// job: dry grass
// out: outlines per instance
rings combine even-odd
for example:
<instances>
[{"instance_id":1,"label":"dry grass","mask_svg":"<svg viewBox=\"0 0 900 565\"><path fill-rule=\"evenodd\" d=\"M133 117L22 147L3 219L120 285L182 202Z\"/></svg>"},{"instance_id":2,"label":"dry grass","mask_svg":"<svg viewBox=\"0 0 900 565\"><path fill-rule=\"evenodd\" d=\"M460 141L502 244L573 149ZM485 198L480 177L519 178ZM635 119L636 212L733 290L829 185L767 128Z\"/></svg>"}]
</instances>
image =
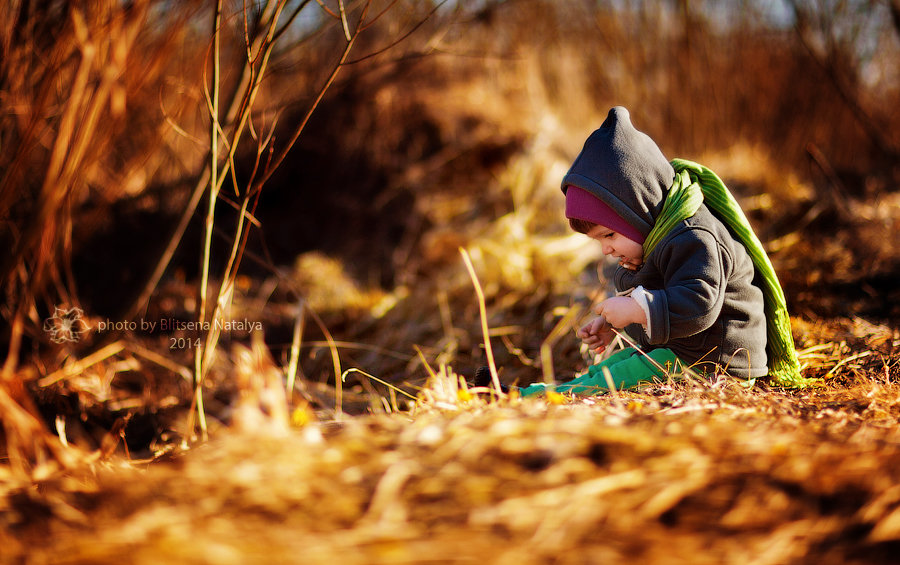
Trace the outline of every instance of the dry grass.
<instances>
[{"instance_id":1,"label":"dry grass","mask_svg":"<svg viewBox=\"0 0 900 565\"><path fill-rule=\"evenodd\" d=\"M732 383L662 385L643 393L623 393L621 406L607 398L557 405L535 400L488 402L484 396L445 397L446 383L433 383L412 414L372 415L336 423L310 423L298 429L257 427L255 432L228 433L169 462L106 465L95 474L49 475L31 485L4 481L4 527L0 530L5 562L107 562L127 555L130 562L260 562L371 563L448 562L535 563L634 562L685 563L890 562L898 537L895 515L900 451L896 450L900 390L888 380L798 393L763 390L748 391Z\"/></svg>"},{"instance_id":2,"label":"dry grass","mask_svg":"<svg viewBox=\"0 0 900 565\"><path fill-rule=\"evenodd\" d=\"M246 69L240 3L225 3L222 89L239 93L220 102L222 129L212 136L202 83L211 14L198 3L144 26L159 5L147 0L128 12L119 3L68 3L43 42L36 26L16 42L11 11L2 8L0 75L0 213L0 240L15 251L4 263L3 339L12 344L0 393L5 461L0 461L0 563L287 562L398 563L482 561L508 563L855 563L890 562L900 545L897 511L900 352L896 284L900 263L893 241L900 217L896 172L884 153L897 145L892 74L874 76L852 50L831 61L842 77L855 70L867 80L828 89L828 69L788 31L769 24L746 2L739 28L720 28L645 2L589 10L584 3L529 0L441 10L419 27L429 3L409 0L359 38L359 53L380 53L346 67L312 119L304 117L328 78L352 21L342 22L339 2L328 1L330 29L299 26L270 62L267 80L255 84ZM800 391L742 387L732 381L668 383L589 400L495 398L462 382L487 361L486 332L498 379L507 384L567 378L591 362L570 330L608 283L595 275L596 249L564 228L558 181L586 135L615 103L630 105L635 121L672 155L705 161L730 183L766 241L788 294L805 375L824 378L824 386ZM97 325L149 288L143 320L198 319L201 231L191 227L190 196L203 193L205 160L224 183L215 204L207 311L262 322L264 333L225 332L198 383L192 350L170 349L170 339L203 337L190 332L98 332ZM180 215L190 250L171 254L173 268L155 282L160 250L103 247L95 237L170 237ZM90 331L78 343L52 344L41 321L60 305L83 306ZM191 398L197 389L204 403L210 441L186 449L193 435ZM307 129L277 175L267 176L265 166L301 126ZM218 160L206 153L217 137L245 130L243 147L224 144ZM879 61L898 49L890 27L881 27ZM227 268L238 242L245 268ZM107 280L127 280L127 288L103 293ZM821 25L819 46L840 30ZM131 225L137 210L158 222ZM238 94L256 91L255 112Z\"/></svg>"}]
</instances>

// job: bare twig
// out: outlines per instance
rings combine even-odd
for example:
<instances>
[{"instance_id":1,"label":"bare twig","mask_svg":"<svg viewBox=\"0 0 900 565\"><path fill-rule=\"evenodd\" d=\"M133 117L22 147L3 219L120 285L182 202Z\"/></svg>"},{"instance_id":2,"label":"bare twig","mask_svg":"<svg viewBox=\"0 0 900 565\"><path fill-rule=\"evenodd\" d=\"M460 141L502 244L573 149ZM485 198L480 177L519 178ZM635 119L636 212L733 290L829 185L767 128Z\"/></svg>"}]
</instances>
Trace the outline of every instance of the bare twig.
<instances>
[{"instance_id":1,"label":"bare twig","mask_svg":"<svg viewBox=\"0 0 900 565\"><path fill-rule=\"evenodd\" d=\"M324 11L330 16L335 19L340 19L340 16L336 13L327 7L322 0L316 0L316 1L323 10Z\"/></svg>"},{"instance_id":2,"label":"bare twig","mask_svg":"<svg viewBox=\"0 0 900 565\"><path fill-rule=\"evenodd\" d=\"M487 319L484 294L468 253L464 248L460 248L459 250L472 281L478 300L479 310L482 328L485 349L491 375L493 385L496 393L502 395L498 374L492 350L490 339L490 334Z\"/></svg>"},{"instance_id":3,"label":"bare twig","mask_svg":"<svg viewBox=\"0 0 900 565\"><path fill-rule=\"evenodd\" d=\"M353 65L377 56L395 47L409 37L414 33L431 18L446 1L444 0L436 5L426 16L419 21L409 30L404 34L386 46L362 57L348 61L346 65ZM367 27L375 22L382 15L380 14L364 27Z\"/></svg>"},{"instance_id":4,"label":"bare twig","mask_svg":"<svg viewBox=\"0 0 900 565\"><path fill-rule=\"evenodd\" d=\"M338 0L338 4L339 8L340 18L345 37L348 42L352 41L352 37L347 19L347 16L344 5L344 0Z\"/></svg>"},{"instance_id":5,"label":"bare twig","mask_svg":"<svg viewBox=\"0 0 900 565\"><path fill-rule=\"evenodd\" d=\"M305 300L301 298L297 303L294 328L293 331L289 364L286 373L287 380L286 389L288 402L290 403L292 398L296 374L299 364L299 360L300 346L304 327L305 313Z\"/></svg>"},{"instance_id":6,"label":"bare twig","mask_svg":"<svg viewBox=\"0 0 900 565\"><path fill-rule=\"evenodd\" d=\"M218 172L219 126L218 122L219 84L219 75L220 33L222 0L218 0L215 5L213 19L213 46L212 63L213 67L212 92L210 107L211 122L210 133L210 185L208 210L205 222L205 236L203 248L202 273L199 291L200 305L198 319L201 325L206 321L206 315L210 257L215 209L218 193ZM204 368L202 362L207 343L195 348L194 385L194 400L197 410L197 415L203 439L207 439L207 428L203 406L202 385ZM194 431L190 428L185 437L190 437ZM206 83L203 88L206 92Z\"/></svg>"},{"instance_id":7,"label":"bare twig","mask_svg":"<svg viewBox=\"0 0 900 565\"><path fill-rule=\"evenodd\" d=\"M322 332L326 339L331 353L336 383L335 400L335 419L340 420L343 414L342 409L343 391L341 375L342 375L340 358L337 346L330 332L316 312L312 308L307 308L307 310Z\"/></svg>"},{"instance_id":8,"label":"bare twig","mask_svg":"<svg viewBox=\"0 0 900 565\"><path fill-rule=\"evenodd\" d=\"M124 342L120 341L116 341L95 352L60 369L46 376L38 381L39 386L45 387L64 379L68 378L81 373L86 369L91 366L117 354L125 348Z\"/></svg>"},{"instance_id":9,"label":"bare twig","mask_svg":"<svg viewBox=\"0 0 900 565\"><path fill-rule=\"evenodd\" d=\"M610 370L607 366L602 366L601 371L604 377L608 389L613 399L616 406L621 410L624 408L622 401L617 389Z\"/></svg>"},{"instance_id":10,"label":"bare twig","mask_svg":"<svg viewBox=\"0 0 900 565\"><path fill-rule=\"evenodd\" d=\"M555 377L552 358L552 349L561 337L567 333L573 326L573 322L581 313L581 309L577 307L571 307L554 327L543 341L540 348L541 365L544 382L549 385L555 383Z\"/></svg>"},{"instance_id":11,"label":"bare twig","mask_svg":"<svg viewBox=\"0 0 900 565\"><path fill-rule=\"evenodd\" d=\"M362 25L360 29L362 31L364 31L373 25L382 18L385 14L391 10L398 0L392 0L385 8L370 20ZM434 13L434 9L433 11L430 13Z\"/></svg>"},{"instance_id":12,"label":"bare twig","mask_svg":"<svg viewBox=\"0 0 900 565\"><path fill-rule=\"evenodd\" d=\"M413 400L416 400L416 397L394 385L393 385L358 368L349 368L342 373L341 380L343 382L348 374L353 373L358 373L385 386L389 389L404 395Z\"/></svg>"},{"instance_id":13,"label":"bare twig","mask_svg":"<svg viewBox=\"0 0 900 565\"><path fill-rule=\"evenodd\" d=\"M152 273L127 313L126 318L131 319L137 316L139 312L145 308L152 294L169 264L206 189L210 182L211 170L210 159L207 159L206 166L200 174L181 217ZM253 82L254 72L252 63L249 59L243 67L241 75L230 97L231 102L221 121L225 123L235 123L234 132L240 132L244 121L243 115L247 110L247 96L239 94L245 93ZM276 5L270 1L265 6L260 22L269 22L273 18ZM266 37L261 33L254 38L254 50L259 51ZM232 138L232 148L229 153L235 150L240 137L236 133ZM223 179L230 167L230 157L220 175ZM219 139L227 139L226 135Z\"/></svg>"},{"instance_id":14,"label":"bare twig","mask_svg":"<svg viewBox=\"0 0 900 565\"><path fill-rule=\"evenodd\" d=\"M286 31L292 25L296 18L299 14L306 6L310 0L302 0L288 18L282 27L273 35L272 40L273 43L278 41L278 40Z\"/></svg>"},{"instance_id":15,"label":"bare twig","mask_svg":"<svg viewBox=\"0 0 900 565\"><path fill-rule=\"evenodd\" d=\"M334 82L343 67L352 49L358 34L358 29L346 44L337 63L333 67L331 72L319 90L317 95L286 144L271 162L260 179L255 182L252 190L256 190L268 181L284 160L308 123L311 117ZM364 18L360 18L361 24Z\"/></svg>"}]
</instances>

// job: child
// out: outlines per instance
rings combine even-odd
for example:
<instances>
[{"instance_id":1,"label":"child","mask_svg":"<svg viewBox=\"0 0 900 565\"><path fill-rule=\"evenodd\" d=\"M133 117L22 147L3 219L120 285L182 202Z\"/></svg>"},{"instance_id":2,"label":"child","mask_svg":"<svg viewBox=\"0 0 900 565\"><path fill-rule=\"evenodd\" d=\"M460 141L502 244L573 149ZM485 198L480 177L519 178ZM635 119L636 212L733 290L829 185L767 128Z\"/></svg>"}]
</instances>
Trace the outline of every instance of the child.
<instances>
[{"instance_id":1,"label":"child","mask_svg":"<svg viewBox=\"0 0 900 565\"><path fill-rule=\"evenodd\" d=\"M587 395L608 390L609 380L618 390L689 369L708 376L724 371L738 378L753 379L774 372L778 382L799 378L784 298L769 261L736 202L713 173L698 164L679 160L670 163L650 137L632 127L626 108L614 107L599 129L592 134L562 182L570 227L600 242L603 254L619 259L614 281L618 294L595 306L597 316L576 333L593 351L603 352L621 328L639 349L628 347L589 369L586 374L556 387L556 391ZM544 391L546 385L536 384L519 390L523 397Z\"/></svg>"}]
</instances>

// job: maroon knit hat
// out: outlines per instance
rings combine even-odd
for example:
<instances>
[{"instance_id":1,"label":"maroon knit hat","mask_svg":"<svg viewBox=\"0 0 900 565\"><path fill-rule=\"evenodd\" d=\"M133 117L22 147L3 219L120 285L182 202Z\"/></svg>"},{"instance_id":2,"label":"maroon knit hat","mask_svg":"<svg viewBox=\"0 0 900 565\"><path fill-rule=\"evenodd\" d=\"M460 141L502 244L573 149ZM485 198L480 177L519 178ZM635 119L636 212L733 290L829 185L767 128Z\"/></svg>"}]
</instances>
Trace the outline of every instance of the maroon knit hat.
<instances>
[{"instance_id":1,"label":"maroon knit hat","mask_svg":"<svg viewBox=\"0 0 900 565\"><path fill-rule=\"evenodd\" d=\"M566 217L570 219L581 219L605 227L621 234L635 242L643 244L645 237L639 230L629 224L608 205L592 193L573 185L569 185L566 191Z\"/></svg>"}]
</instances>

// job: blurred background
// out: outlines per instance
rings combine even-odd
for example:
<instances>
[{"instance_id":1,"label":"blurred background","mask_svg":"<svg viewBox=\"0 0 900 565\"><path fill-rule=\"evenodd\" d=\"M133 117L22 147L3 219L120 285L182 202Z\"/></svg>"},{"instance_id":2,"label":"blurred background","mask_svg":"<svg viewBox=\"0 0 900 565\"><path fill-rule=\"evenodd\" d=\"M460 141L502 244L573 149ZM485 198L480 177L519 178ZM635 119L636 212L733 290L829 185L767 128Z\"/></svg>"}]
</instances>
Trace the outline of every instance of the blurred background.
<instances>
[{"instance_id":1,"label":"blurred background","mask_svg":"<svg viewBox=\"0 0 900 565\"><path fill-rule=\"evenodd\" d=\"M548 369L566 379L589 363L571 332L589 305L606 293L600 250L566 227L559 181L586 138L613 105L626 105L637 128L654 138L667 156L692 159L713 168L734 192L770 253L786 291L799 347L810 345L804 329L829 320L861 318L895 328L900 320L896 236L900 227L900 2L893 0L592 1L576 0L309 2L224 1L217 18L214 2L17 0L0 7L0 226L4 377L22 383L44 415L65 413L89 444L127 413L127 441L138 450L159 438L190 405L195 341L204 335L189 324L209 318L218 296L223 321L248 321L222 333L201 386L211 419L228 423L242 347L259 328L270 366L296 368L296 395L328 417L339 383L345 412L385 409L390 390L357 372L338 382L339 373L353 367L414 392L432 368L446 365L466 377L486 362L476 293L459 251L466 248L484 292L494 354L503 382L537 382ZM210 162L222 184L209 224ZM215 111L222 126L212 141L210 114ZM200 296L205 272L211 297Z\"/></svg>"}]
</instances>

